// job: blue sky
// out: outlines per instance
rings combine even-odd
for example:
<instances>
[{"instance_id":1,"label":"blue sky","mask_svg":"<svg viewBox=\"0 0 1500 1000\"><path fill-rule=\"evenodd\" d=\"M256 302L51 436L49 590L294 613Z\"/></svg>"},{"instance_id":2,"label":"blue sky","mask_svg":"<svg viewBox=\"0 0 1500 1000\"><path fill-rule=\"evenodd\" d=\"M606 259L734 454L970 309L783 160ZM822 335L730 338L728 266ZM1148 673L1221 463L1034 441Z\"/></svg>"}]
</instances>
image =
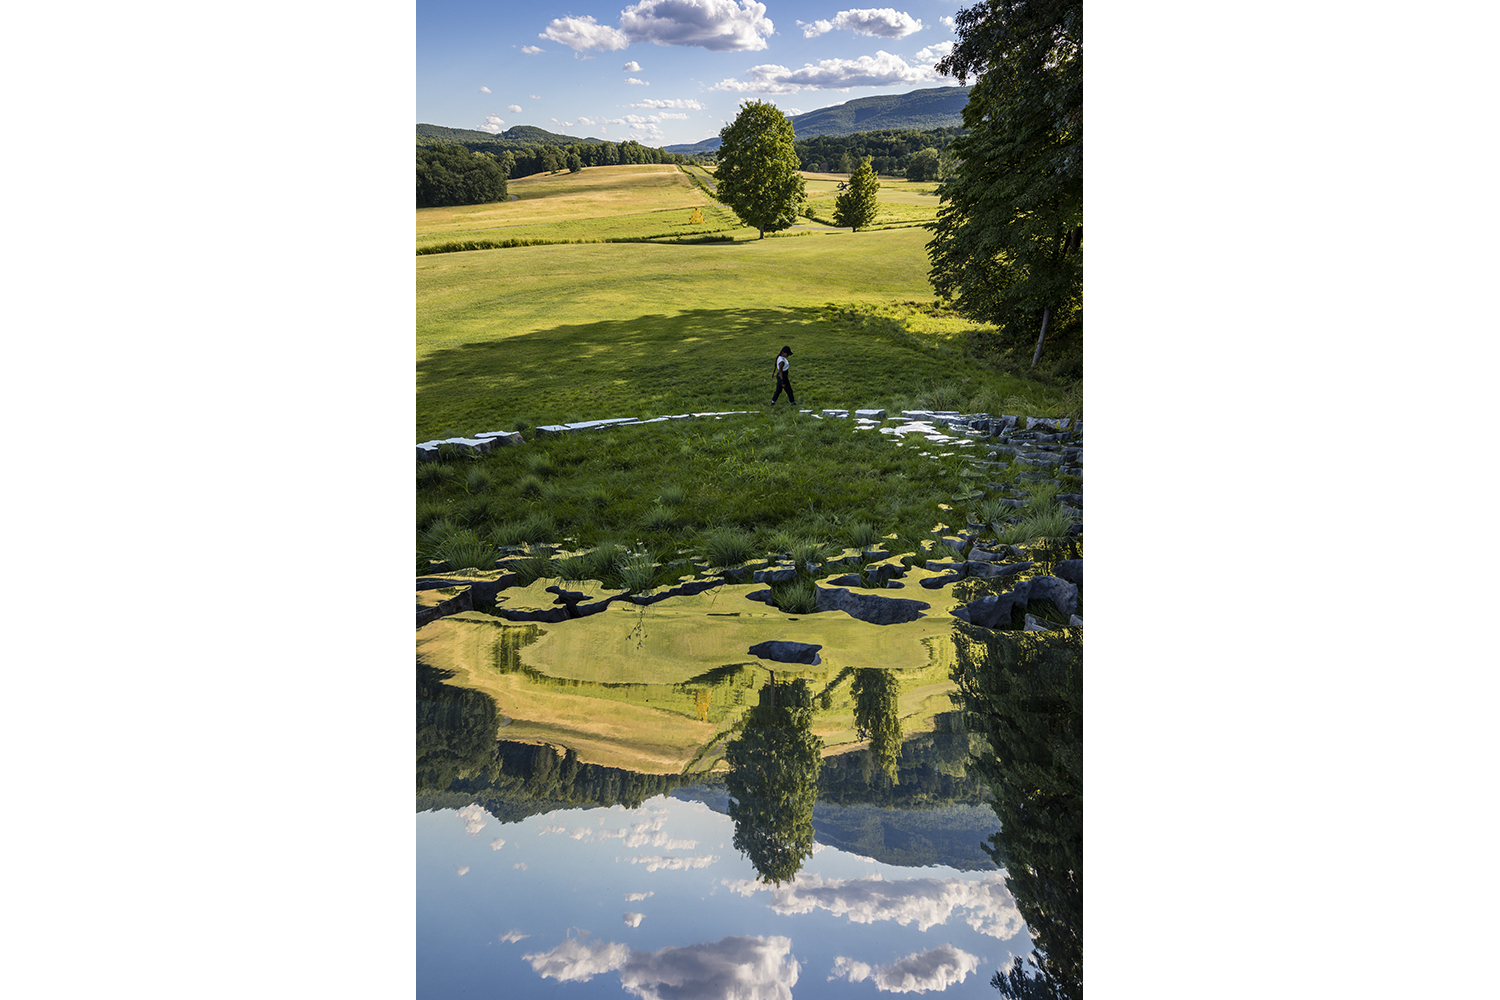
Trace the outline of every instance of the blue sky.
<instances>
[{"instance_id":1,"label":"blue sky","mask_svg":"<svg viewBox=\"0 0 1500 1000\"><path fill-rule=\"evenodd\" d=\"M920 0L895 7L851 7L834 3L733 0L653 0L551 4L463 0L419 0L416 24L416 122L496 132L518 125L532 125L563 134L618 140L633 139L652 146L692 143L717 135L747 100L767 100L793 115L867 96L958 84L932 68L953 44L952 18L962 3Z\"/></svg>"}]
</instances>

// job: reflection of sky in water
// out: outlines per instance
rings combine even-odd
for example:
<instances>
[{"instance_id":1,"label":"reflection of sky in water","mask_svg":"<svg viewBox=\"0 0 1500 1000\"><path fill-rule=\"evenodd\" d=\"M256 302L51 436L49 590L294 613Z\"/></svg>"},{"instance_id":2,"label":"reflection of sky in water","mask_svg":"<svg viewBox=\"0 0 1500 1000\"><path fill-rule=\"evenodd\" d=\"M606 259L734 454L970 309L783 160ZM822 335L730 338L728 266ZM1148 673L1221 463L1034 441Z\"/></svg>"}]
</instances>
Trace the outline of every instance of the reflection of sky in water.
<instances>
[{"instance_id":1,"label":"reflection of sky in water","mask_svg":"<svg viewBox=\"0 0 1500 1000\"><path fill-rule=\"evenodd\" d=\"M659 797L632 811L618 807L558 811L503 825L477 807L417 814L417 996L712 998L716 997L873 997L883 992L943 991L945 996L996 996L987 980L1015 954L1031 950L1020 918L998 872L964 872L947 867L900 868L820 845L793 882L777 888L756 882L754 867L733 848L733 823L700 803Z\"/></svg>"}]
</instances>

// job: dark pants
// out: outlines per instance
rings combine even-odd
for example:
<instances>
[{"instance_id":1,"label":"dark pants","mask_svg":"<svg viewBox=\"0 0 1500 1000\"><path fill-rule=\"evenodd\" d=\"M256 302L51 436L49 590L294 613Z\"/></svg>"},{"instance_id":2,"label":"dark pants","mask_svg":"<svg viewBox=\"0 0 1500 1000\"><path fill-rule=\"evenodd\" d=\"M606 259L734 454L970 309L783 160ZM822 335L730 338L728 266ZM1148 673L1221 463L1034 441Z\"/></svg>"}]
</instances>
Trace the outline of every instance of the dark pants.
<instances>
[{"instance_id":1,"label":"dark pants","mask_svg":"<svg viewBox=\"0 0 1500 1000\"><path fill-rule=\"evenodd\" d=\"M795 399L789 379L789 374L778 372L776 378L776 387L771 404L775 404L784 389L791 404L795 405Z\"/></svg>"}]
</instances>

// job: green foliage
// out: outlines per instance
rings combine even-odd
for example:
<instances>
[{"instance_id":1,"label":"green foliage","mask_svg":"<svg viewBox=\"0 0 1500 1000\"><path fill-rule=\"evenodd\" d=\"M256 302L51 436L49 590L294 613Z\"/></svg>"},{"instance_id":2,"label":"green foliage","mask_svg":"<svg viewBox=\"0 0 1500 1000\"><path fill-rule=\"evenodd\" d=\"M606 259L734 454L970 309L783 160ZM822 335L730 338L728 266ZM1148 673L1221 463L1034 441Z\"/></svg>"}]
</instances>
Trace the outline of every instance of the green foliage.
<instances>
[{"instance_id":1,"label":"green foliage","mask_svg":"<svg viewBox=\"0 0 1500 1000\"><path fill-rule=\"evenodd\" d=\"M1083 676L1081 629L1039 633L993 631L955 621L956 662L953 673L964 702L966 727L984 736L985 750L971 762L971 770L989 783L1001 829L985 849L1007 873L1007 883L1035 940L1037 964L1062 997L1073 1000L1082 996Z\"/></svg>"},{"instance_id":2,"label":"green foliage","mask_svg":"<svg viewBox=\"0 0 1500 1000\"><path fill-rule=\"evenodd\" d=\"M877 192L880 186L872 167L870 157L865 157L850 177L847 190L839 194L836 200L834 216L835 224L839 226L848 226L855 231L862 227L868 227L874 220L878 209Z\"/></svg>"},{"instance_id":3,"label":"green foliage","mask_svg":"<svg viewBox=\"0 0 1500 1000\"><path fill-rule=\"evenodd\" d=\"M507 196L506 175L500 164L493 155L486 153L471 153L461 146L437 145L427 148L418 148L416 152L416 204L418 208L451 205L481 204L505 200Z\"/></svg>"},{"instance_id":4,"label":"green foliage","mask_svg":"<svg viewBox=\"0 0 1500 1000\"><path fill-rule=\"evenodd\" d=\"M943 202L930 244L933 284L940 295L952 298L963 312L1010 332L1077 329L1081 322L1082 278L1082 0L993 0L960 12L955 21L959 44L938 66L939 71L964 78L978 76L963 117L971 133L952 143L959 160L956 172L941 188ZM1044 342L1039 334L1033 364Z\"/></svg>"},{"instance_id":5,"label":"green foliage","mask_svg":"<svg viewBox=\"0 0 1500 1000\"><path fill-rule=\"evenodd\" d=\"M554 571L551 560L544 556L534 555L521 560L512 565L512 570L516 576L518 586L527 586L539 579L548 578L554 575Z\"/></svg>"},{"instance_id":6,"label":"green foliage","mask_svg":"<svg viewBox=\"0 0 1500 1000\"><path fill-rule=\"evenodd\" d=\"M713 568L728 568L741 565L756 555L753 536L743 530L732 528L717 528L703 536L700 549L704 557Z\"/></svg>"},{"instance_id":7,"label":"green foliage","mask_svg":"<svg viewBox=\"0 0 1500 1000\"><path fill-rule=\"evenodd\" d=\"M627 556L617 566L618 576L627 592L635 594L649 593L659 582L660 572L653 554L646 552L639 552Z\"/></svg>"},{"instance_id":8,"label":"green foliage","mask_svg":"<svg viewBox=\"0 0 1500 1000\"><path fill-rule=\"evenodd\" d=\"M795 222L805 197L804 184L794 146L794 131L790 122L774 104L756 101L744 103L735 120L721 130L716 197L733 210L745 224L757 228L761 236L788 228Z\"/></svg>"},{"instance_id":9,"label":"green foliage","mask_svg":"<svg viewBox=\"0 0 1500 1000\"><path fill-rule=\"evenodd\" d=\"M878 530L867 521L857 520L850 523L846 528L845 535L850 545L862 551L872 548L878 544L881 536Z\"/></svg>"},{"instance_id":10,"label":"green foliage","mask_svg":"<svg viewBox=\"0 0 1500 1000\"><path fill-rule=\"evenodd\" d=\"M935 181L940 179L940 152L937 148L927 147L912 155L906 167L905 175L908 180L915 181Z\"/></svg>"},{"instance_id":11,"label":"green foliage","mask_svg":"<svg viewBox=\"0 0 1500 1000\"><path fill-rule=\"evenodd\" d=\"M493 546L482 540L474 530L467 528L452 531L437 548L434 554L437 559L448 562L453 570L469 569L494 569L498 553Z\"/></svg>"},{"instance_id":12,"label":"green foliage","mask_svg":"<svg viewBox=\"0 0 1500 1000\"><path fill-rule=\"evenodd\" d=\"M855 720L857 733L860 739L869 739L871 754L882 770L893 783L898 781L897 762L900 757L904 735L899 717L899 682L895 673L886 669L857 669L851 689L855 699Z\"/></svg>"},{"instance_id":13,"label":"green foliage","mask_svg":"<svg viewBox=\"0 0 1500 1000\"><path fill-rule=\"evenodd\" d=\"M730 795L729 814L735 825L734 844L754 865L762 882L778 884L792 879L813 849L812 813L817 797L822 741L811 733L811 693L805 679L799 679L791 684L770 684L762 689L760 705L749 713L741 733L726 746L725 759L731 769L725 780Z\"/></svg>"},{"instance_id":14,"label":"green foliage","mask_svg":"<svg viewBox=\"0 0 1500 1000\"><path fill-rule=\"evenodd\" d=\"M802 576L772 585L770 603L785 613L798 615L811 614L816 610L817 588L812 580Z\"/></svg>"}]
</instances>

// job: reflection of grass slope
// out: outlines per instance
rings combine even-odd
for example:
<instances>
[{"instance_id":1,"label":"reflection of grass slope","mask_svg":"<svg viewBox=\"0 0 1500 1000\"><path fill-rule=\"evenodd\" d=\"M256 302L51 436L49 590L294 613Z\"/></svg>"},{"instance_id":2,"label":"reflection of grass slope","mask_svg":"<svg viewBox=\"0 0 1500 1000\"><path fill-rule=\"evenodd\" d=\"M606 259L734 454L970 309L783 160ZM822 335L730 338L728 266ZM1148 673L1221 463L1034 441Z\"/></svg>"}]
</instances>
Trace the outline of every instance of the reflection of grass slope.
<instances>
[{"instance_id":1,"label":"reflection of grass slope","mask_svg":"<svg viewBox=\"0 0 1500 1000\"><path fill-rule=\"evenodd\" d=\"M487 692L512 721L502 734L508 739L530 739L574 747L585 761L657 773L713 764L714 754L707 752L756 700L756 692L774 666L780 680L805 675L820 689L847 665L878 665L899 671L903 688L902 717L907 732L931 731L934 714L950 710L944 686L951 653L947 648L952 619L942 613L902 625L871 626L840 612L820 613L789 624L783 615L743 596L763 584L722 587L718 593L671 599L644 609L618 604L597 615L543 627L510 625L482 613L466 612L431 623L416 632L419 662L456 674L450 683ZM823 662L815 665L756 662L745 670L749 645L787 637L823 645ZM846 748L856 743L847 684L834 690L829 709L815 711L813 732L825 741ZM739 617L707 617L728 607L742 610Z\"/></svg>"}]
</instances>

